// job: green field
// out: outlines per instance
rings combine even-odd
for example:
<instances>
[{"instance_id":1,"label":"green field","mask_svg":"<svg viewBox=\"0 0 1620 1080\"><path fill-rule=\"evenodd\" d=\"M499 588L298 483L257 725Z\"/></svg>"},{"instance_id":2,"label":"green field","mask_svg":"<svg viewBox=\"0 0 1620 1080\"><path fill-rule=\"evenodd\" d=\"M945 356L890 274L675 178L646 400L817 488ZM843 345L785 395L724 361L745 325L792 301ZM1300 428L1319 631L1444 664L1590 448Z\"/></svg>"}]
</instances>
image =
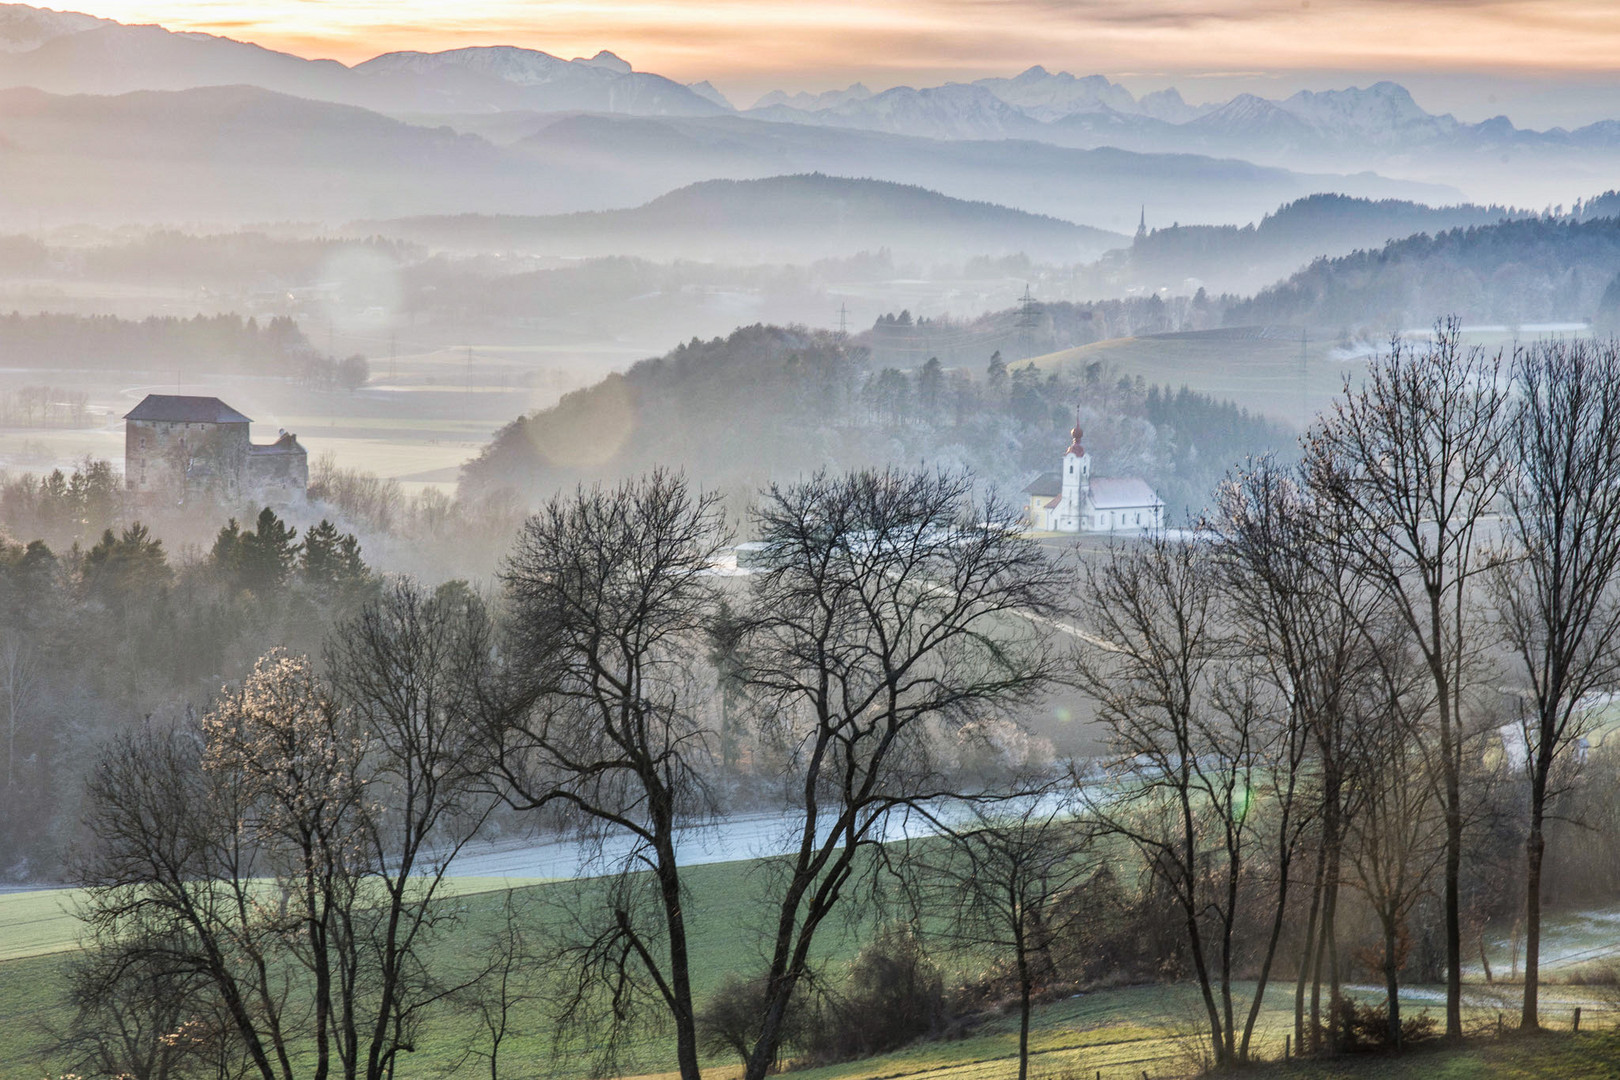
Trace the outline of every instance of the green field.
<instances>
[{"instance_id":1,"label":"green field","mask_svg":"<svg viewBox=\"0 0 1620 1080\"><path fill-rule=\"evenodd\" d=\"M0 896L0 933L6 959L0 961L0 1080L20 1076L36 1078L60 1064L51 1058L52 1030L60 1031L71 1017L62 1000L62 971L77 943L77 924L68 911L76 898L70 889ZM737 861L687 869L691 898L687 908L694 959L693 984L700 997L710 994L732 971L756 969L759 954L757 928L762 910L757 902L757 864ZM447 959L472 949L499 925L506 886L517 886L539 903L542 913L557 914L563 893L572 883L551 884L476 878L458 880L453 890L462 895L463 923L454 936L438 944ZM513 1061L526 1063L513 1075L551 1073L569 1078L589 1073L589 1055L575 1055L553 1067L550 1034L537 1030L508 1044ZM458 1019L446 1017L402 1070L401 1076L434 1076L456 1060L462 1047ZM834 920L824 928L820 941L823 958L836 964L854 956L860 936L872 928L863 908L852 902L846 913L854 920L847 924ZM656 1071L670 1055L666 1041L650 1035L633 1047L628 1057L639 1071Z\"/></svg>"},{"instance_id":2,"label":"green field","mask_svg":"<svg viewBox=\"0 0 1620 1080\"><path fill-rule=\"evenodd\" d=\"M1031 1076L1043 1080L1159 1078L1191 1076L1201 1068L1201 1010L1191 985L1109 989L1048 1003L1036 1010ZM71 891L0 895L0 1054L0 1079L35 1078L65 1068L50 1049L70 1017L61 996L76 937ZM1567 1028L1575 1004L1586 1010L1581 1038L1487 1039L1456 1053L1420 1053L1398 1061L1378 1059L1259 1071L1262 1076L1438 1078L1489 1075L1516 1077L1619 1076L1620 1044L1609 1034L1615 1017L1612 991L1561 985L1547 989L1545 1019L1555 1028ZM759 863L722 863L688 868L695 989L702 999L732 973L758 971L761 917ZM948 1040L924 1043L869 1060L795 1071L808 1080L1008 1080L1016 1076L1016 1014L1009 1008ZM464 920L456 934L439 945L446 954L468 952L499 922L506 888L515 888L553 916L570 884L464 878L455 884ZM594 1058L583 1045L559 1056L544 1025L535 1018L502 1049L511 1076L582 1080L592 1074ZM437 1077L456 1062L465 1043L466 1021L444 1015L425 1032L417 1052L401 1063L401 1078ZM823 931L821 959L834 966L850 959L881 916L854 898L843 914ZM1255 1049L1260 1059L1281 1059L1285 1034L1291 1030L1291 984L1273 983ZM1492 1036L1499 1011L1511 1018L1518 987L1472 985L1467 1000L1470 1027ZM663 1075L673 1059L667 1037L647 1032L620 1061L623 1075ZM1413 988L1405 1004L1410 1012L1439 1007L1435 988ZM719 1080L734 1080L741 1070L731 1060L711 1060L706 1071Z\"/></svg>"}]
</instances>

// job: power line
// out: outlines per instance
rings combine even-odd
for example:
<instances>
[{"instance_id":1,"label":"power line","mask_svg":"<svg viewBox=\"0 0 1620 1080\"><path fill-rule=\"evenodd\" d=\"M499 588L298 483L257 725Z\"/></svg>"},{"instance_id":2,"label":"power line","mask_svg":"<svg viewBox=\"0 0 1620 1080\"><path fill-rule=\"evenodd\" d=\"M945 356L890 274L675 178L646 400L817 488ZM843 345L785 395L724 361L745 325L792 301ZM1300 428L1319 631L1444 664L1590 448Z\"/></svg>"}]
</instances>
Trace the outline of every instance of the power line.
<instances>
[{"instance_id":1,"label":"power line","mask_svg":"<svg viewBox=\"0 0 1620 1080\"><path fill-rule=\"evenodd\" d=\"M1034 352L1034 333L1039 323L1040 308L1032 294L1030 286L1027 282L1026 287L1020 299L1016 324L1022 349L1026 356Z\"/></svg>"}]
</instances>

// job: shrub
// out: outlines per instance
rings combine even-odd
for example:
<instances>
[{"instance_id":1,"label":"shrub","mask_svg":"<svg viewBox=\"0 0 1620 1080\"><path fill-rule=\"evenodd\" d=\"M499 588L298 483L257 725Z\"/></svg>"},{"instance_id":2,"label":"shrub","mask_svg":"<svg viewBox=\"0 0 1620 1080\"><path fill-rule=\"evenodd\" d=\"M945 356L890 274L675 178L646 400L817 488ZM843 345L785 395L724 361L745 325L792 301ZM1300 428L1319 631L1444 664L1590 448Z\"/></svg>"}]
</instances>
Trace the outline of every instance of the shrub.
<instances>
[{"instance_id":1,"label":"shrub","mask_svg":"<svg viewBox=\"0 0 1620 1080\"><path fill-rule=\"evenodd\" d=\"M759 1034L760 1022L766 1003L765 983L762 978L744 979L732 974L714 993L695 1018L699 1036L706 1052L716 1055L732 1052L746 1065ZM800 1011L795 1003L791 1004L783 1029L782 1047L792 1049L801 1045L805 1033Z\"/></svg>"},{"instance_id":2,"label":"shrub","mask_svg":"<svg viewBox=\"0 0 1620 1080\"><path fill-rule=\"evenodd\" d=\"M823 1061L846 1060L885 1052L921 1038L939 1034L945 1029L949 1016L943 979L939 968L926 956L912 926L893 926L885 928L850 964L841 994L823 1003L819 1016L810 1025L804 1048L812 1058Z\"/></svg>"},{"instance_id":3,"label":"shrub","mask_svg":"<svg viewBox=\"0 0 1620 1080\"><path fill-rule=\"evenodd\" d=\"M1358 1004L1347 996L1340 1001L1341 1049L1346 1053L1384 1051L1391 1050L1386 1009L1382 1004ZM1401 1040L1403 1049L1436 1036L1438 1029L1435 1019L1426 1011L1403 1017L1401 1024ZM1329 1037L1325 1031L1321 1033L1321 1044L1326 1045Z\"/></svg>"}]
</instances>

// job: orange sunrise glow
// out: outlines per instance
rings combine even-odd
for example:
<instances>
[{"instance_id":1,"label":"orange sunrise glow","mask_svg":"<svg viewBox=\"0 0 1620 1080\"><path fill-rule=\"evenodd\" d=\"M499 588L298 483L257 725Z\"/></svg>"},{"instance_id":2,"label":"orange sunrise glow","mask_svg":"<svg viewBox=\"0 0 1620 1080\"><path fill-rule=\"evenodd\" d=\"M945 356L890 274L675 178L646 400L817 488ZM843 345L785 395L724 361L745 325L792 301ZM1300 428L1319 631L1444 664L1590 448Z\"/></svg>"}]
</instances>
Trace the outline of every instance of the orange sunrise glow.
<instances>
[{"instance_id":1,"label":"orange sunrise glow","mask_svg":"<svg viewBox=\"0 0 1620 1080\"><path fill-rule=\"evenodd\" d=\"M964 78L1003 73L1033 62L1078 71L1184 77L1238 72L1283 74L1305 70L1480 73L1597 78L1616 72L1620 47L1620 6L1597 0L1420 3L1395 0L1148 0L1138 3L1031 0L906 0L880 5L839 0L817 3L759 3L742 0L610 0L407 2L247 0L107 0L88 9L104 17L248 39L272 48L355 63L392 49L438 50L476 44L518 44L569 57L611 48L644 70L738 85L829 85L850 76L878 83L938 76Z\"/></svg>"}]
</instances>

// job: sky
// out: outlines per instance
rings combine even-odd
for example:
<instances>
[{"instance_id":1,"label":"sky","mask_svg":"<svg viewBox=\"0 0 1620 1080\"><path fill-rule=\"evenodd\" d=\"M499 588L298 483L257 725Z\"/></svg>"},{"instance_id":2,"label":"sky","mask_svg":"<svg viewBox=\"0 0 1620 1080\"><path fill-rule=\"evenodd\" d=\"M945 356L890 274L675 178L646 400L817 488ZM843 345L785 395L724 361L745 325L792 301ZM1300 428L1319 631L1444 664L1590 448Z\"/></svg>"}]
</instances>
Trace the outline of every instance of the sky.
<instances>
[{"instance_id":1,"label":"sky","mask_svg":"<svg viewBox=\"0 0 1620 1080\"><path fill-rule=\"evenodd\" d=\"M468 45L515 44L569 57L610 49L641 69L689 82L708 79L743 106L770 88L822 90L860 80L875 90L1015 73L1034 64L1078 74L1104 73L1138 92L1175 84L1190 101L1222 100L1244 90L1275 97L1301 88L1326 89L1394 78L1406 84L1425 107L1475 121L1504 112L1522 126L1573 125L1620 115L1620 3L1610 0L94 0L81 9L112 19L222 34L309 57L329 57L352 63L395 49L437 50Z\"/></svg>"}]
</instances>

